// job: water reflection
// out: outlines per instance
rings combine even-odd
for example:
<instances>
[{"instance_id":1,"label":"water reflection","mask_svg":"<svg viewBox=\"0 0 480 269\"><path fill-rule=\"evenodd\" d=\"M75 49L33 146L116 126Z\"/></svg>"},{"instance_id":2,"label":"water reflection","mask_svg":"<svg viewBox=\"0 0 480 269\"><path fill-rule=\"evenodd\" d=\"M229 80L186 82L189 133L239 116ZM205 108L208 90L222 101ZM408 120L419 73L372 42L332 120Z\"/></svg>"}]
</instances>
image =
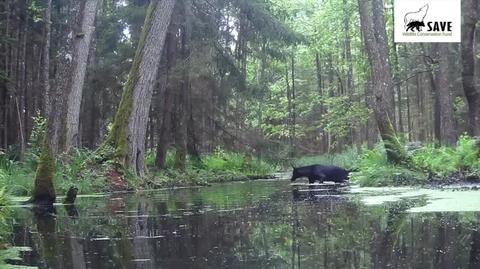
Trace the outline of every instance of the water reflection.
<instances>
[{"instance_id":1,"label":"water reflection","mask_svg":"<svg viewBox=\"0 0 480 269\"><path fill-rule=\"evenodd\" d=\"M146 193L137 195L97 198L79 198L77 208L58 207L56 216L51 214L33 214L29 211L19 209L16 213L18 224L13 240L15 245L32 247L32 251L23 253L23 264L47 268L226 268L480 268L480 233L477 229L480 221L480 214L476 212L460 213L406 213L407 210L421 201L412 200L395 202L379 206L365 206L353 195L346 195L344 190L301 187L292 187L286 182L260 182L241 183L198 189L191 189Z\"/></svg>"}]
</instances>

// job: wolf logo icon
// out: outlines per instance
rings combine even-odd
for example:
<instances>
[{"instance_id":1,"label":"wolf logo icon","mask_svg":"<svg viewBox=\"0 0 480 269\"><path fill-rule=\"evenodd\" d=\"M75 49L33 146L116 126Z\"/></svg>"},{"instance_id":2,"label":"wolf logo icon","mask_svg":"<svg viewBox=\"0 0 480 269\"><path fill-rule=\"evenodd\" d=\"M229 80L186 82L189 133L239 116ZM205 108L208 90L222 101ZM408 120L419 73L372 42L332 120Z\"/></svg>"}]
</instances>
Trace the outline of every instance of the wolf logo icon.
<instances>
[{"instance_id":1,"label":"wolf logo icon","mask_svg":"<svg viewBox=\"0 0 480 269\"><path fill-rule=\"evenodd\" d=\"M404 17L404 21L406 30L407 33L410 29L413 32L415 32L415 28L419 33L421 31L421 27L425 27L424 19L427 13L429 7L427 3L417 11L413 12L406 13Z\"/></svg>"}]
</instances>

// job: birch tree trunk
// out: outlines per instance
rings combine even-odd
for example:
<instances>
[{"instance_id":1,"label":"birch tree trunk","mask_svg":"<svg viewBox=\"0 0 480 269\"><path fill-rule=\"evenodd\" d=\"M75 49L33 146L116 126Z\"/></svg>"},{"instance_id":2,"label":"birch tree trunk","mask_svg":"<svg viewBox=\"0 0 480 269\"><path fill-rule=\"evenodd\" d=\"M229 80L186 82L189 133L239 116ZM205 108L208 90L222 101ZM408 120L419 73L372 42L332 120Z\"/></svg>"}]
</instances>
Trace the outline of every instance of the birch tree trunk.
<instances>
[{"instance_id":1,"label":"birch tree trunk","mask_svg":"<svg viewBox=\"0 0 480 269\"><path fill-rule=\"evenodd\" d=\"M65 126L65 141L63 150L68 152L72 146L77 146L78 140L80 109L82 98L83 88L92 38L95 28L95 19L97 11L97 7L101 4L101 0L87 0L83 9L81 20L78 31L75 35L73 57L74 60L71 78L71 85L69 92L67 103L67 116Z\"/></svg>"},{"instance_id":2,"label":"birch tree trunk","mask_svg":"<svg viewBox=\"0 0 480 269\"><path fill-rule=\"evenodd\" d=\"M173 9L176 1L174 0L155 0L150 3L145 20L144 25L134 61L129 74L127 83L124 87L121 101L110 133L106 140L105 145L109 145L115 148L115 159L126 167L133 169L137 175L143 176L145 171L144 159L145 151L145 140L148 117L152 94L159 67L166 35Z\"/></svg>"}]
</instances>

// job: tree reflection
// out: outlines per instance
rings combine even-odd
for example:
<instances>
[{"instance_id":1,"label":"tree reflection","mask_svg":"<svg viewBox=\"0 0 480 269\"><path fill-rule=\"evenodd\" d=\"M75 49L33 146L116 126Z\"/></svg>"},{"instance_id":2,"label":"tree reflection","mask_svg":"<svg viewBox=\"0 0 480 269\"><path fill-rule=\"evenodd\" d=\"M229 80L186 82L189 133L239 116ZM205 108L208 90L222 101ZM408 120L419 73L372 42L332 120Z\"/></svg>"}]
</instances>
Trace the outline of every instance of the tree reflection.
<instances>
[{"instance_id":1,"label":"tree reflection","mask_svg":"<svg viewBox=\"0 0 480 269\"><path fill-rule=\"evenodd\" d=\"M477 213L408 213L408 209L425 201L412 199L398 201L376 206L366 206L351 195L319 188L289 189L282 191L257 189L241 185L236 189L171 191L166 195L151 197L141 195L110 198L103 204L93 199L91 204L78 204L77 217L71 218L70 209L61 210L57 216L47 212L36 214L34 220L39 234L32 233L34 254L30 263L45 268L201 268L419 268L478 268L480 264L480 233L477 228L480 218ZM28 219L19 221L28 224Z\"/></svg>"}]
</instances>

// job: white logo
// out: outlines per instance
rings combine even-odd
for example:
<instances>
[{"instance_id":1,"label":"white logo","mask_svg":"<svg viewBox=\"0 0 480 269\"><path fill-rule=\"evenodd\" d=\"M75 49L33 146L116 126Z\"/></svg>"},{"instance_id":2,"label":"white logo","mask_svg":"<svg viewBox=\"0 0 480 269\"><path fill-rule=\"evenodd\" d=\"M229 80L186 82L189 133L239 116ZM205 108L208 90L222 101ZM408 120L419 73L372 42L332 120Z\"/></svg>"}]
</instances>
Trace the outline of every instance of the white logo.
<instances>
[{"instance_id":1,"label":"white logo","mask_svg":"<svg viewBox=\"0 0 480 269\"><path fill-rule=\"evenodd\" d=\"M460 0L395 0L394 5L394 34L395 42L461 42L461 4Z\"/></svg>"}]
</instances>

